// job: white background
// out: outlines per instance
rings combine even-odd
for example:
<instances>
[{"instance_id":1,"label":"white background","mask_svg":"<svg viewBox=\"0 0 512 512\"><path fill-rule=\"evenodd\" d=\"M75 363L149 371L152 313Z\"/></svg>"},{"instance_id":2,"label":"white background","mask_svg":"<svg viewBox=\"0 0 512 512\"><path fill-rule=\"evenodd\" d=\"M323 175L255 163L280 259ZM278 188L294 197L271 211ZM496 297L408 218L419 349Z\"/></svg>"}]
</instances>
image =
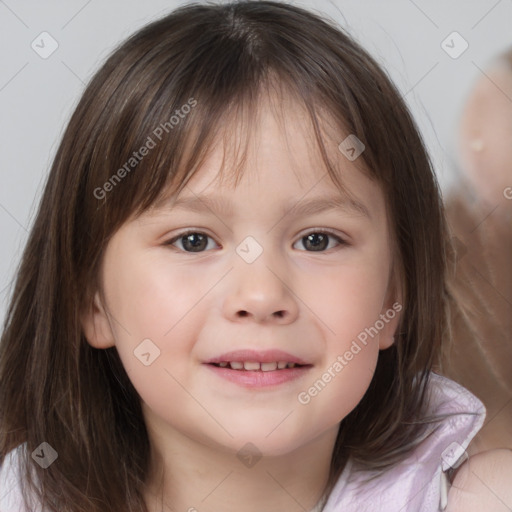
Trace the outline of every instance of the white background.
<instances>
[{"instance_id":1,"label":"white background","mask_svg":"<svg viewBox=\"0 0 512 512\"><path fill-rule=\"evenodd\" d=\"M0 0L0 135L1 147L0 184L0 322L4 318L13 278L51 162L64 127L88 80L117 43L148 22L164 15L183 2L167 0L103 0L55 0L40 2L33 0ZM482 73L491 58L512 45L512 0L380 0L305 0L295 3L327 15L334 19L366 47L387 70L399 87L415 116L429 148L444 190L457 185L457 174L454 163L455 133L460 109L472 83ZM470 46L458 59L452 59L441 47L442 41L454 31L458 31ZM44 30L58 42L58 48L48 59L42 59L30 45Z\"/></svg>"}]
</instances>

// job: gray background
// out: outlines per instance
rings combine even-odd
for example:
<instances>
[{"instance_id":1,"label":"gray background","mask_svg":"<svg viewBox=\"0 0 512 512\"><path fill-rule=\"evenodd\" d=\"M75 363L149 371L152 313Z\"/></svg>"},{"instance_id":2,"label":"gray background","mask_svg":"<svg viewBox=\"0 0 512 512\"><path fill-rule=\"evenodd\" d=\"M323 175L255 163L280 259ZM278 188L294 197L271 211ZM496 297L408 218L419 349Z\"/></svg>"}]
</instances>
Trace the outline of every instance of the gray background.
<instances>
[{"instance_id":1,"label":"gray background","mask_svg":"<svg viewBox=\"0 0 512 512\"><path fill-rule=\"evenodd\" d=\"M1 152L0 179L0 321L3 322L14 275L54 153L65 125L88 80L117 43L148 22L162 16L183 2L167 0L149 0L142 2L131 0L55 0L42 2L19 0L0 0L0 130ZM380 1L376 0L303 0L295 3L328 15L344 27L369 50L388 71L402 92L415 116L429 148L444 191L457 185L457 172L453 159L456 127L460 109L472 83L482 73L491 58L512 44L512 0L447 1L405 0ZM470 46L458 59L451 58L440 45L453 30L459 32ZM43 60L30 45L45 30L58 42L58 49L49 57Z\"/></svg>"}]
</instances>

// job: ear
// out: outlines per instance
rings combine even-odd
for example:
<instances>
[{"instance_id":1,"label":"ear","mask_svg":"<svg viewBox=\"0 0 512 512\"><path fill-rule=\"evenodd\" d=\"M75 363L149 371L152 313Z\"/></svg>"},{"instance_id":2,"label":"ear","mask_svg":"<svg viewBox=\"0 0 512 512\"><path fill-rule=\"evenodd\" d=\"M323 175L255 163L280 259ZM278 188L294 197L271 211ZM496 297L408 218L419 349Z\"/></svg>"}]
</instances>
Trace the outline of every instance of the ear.
<instances>
[{"instance_id":1,"label":"ear","mask_svg":"<svg viewBox=\"0 0 512 512\"><path fill-rule=\"evenodd\" d=\"M390 347L395 342L394 337L399 328L401 317L401 312L403 309L403 295L399 273L396 268L392 272L388 289L388 290L381 314L381 318L384 323L384 328L380 331L379 340L379 349L384 350Z\"/></svg>"},{"instance_id":2,"label":"ear","mask_svg":"<svg viewBox=\"0 0 512 512\"><path fill-rule=\"evenodd\" d=\"M93 348L104 349L114 346L115 344L113 333L107 312L102 300L99 292L96 292L91 306L82 316L81 321L85 336L88 342Z\"/></svg>"}]
</instances>

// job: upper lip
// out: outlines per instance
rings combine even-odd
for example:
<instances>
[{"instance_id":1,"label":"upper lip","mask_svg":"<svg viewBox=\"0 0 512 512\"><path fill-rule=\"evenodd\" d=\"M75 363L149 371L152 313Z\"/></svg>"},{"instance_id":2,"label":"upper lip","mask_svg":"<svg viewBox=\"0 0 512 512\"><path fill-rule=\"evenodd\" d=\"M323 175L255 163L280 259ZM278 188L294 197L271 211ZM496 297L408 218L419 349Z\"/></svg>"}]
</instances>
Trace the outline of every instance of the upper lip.
<instances>
[{"instance_id":1,"label":"upper lip","mask_svg":"<svg viewBox=\"0 0 512 512\"><path fill-rule=\"evenodd\" d=\"M307 365L308 363L300 358L284 351L275 349L273 350L260 351L249 349L232 351L231 351L205 361L206 364L217 364L223 362L253 362L266 363L283 361L300 365Z\"/></svg>"}]
</instances>

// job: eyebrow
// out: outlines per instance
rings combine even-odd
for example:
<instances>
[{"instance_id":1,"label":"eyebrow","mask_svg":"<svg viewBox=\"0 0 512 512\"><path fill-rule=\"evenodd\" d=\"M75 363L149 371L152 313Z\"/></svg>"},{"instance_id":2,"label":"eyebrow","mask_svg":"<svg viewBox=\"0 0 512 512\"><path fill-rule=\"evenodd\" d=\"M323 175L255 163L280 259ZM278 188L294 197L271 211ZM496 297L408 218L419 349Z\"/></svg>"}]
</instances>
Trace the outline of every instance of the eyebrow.
<instances>
[{"instance_id":1,"label":"eyebrow","mask_svg":"<svg viewBox=\"0 0 512 512\"><path fill-rule=\"evenodd\" d=\"M291 202L283 208L283 213L297 216L301 215L303 216L312 215L332 210L344 211L366 217L371 220L371 216L368 207L360 201L351 197L329 196L315 198L305 201L299 201L294 204ZM172 210L179 209L201 213L213 211L227 217L233 216L233 205L224 198L211 195L213 196L195 196L179 197L168 206Z\"/></svg>"}]
</instances>

